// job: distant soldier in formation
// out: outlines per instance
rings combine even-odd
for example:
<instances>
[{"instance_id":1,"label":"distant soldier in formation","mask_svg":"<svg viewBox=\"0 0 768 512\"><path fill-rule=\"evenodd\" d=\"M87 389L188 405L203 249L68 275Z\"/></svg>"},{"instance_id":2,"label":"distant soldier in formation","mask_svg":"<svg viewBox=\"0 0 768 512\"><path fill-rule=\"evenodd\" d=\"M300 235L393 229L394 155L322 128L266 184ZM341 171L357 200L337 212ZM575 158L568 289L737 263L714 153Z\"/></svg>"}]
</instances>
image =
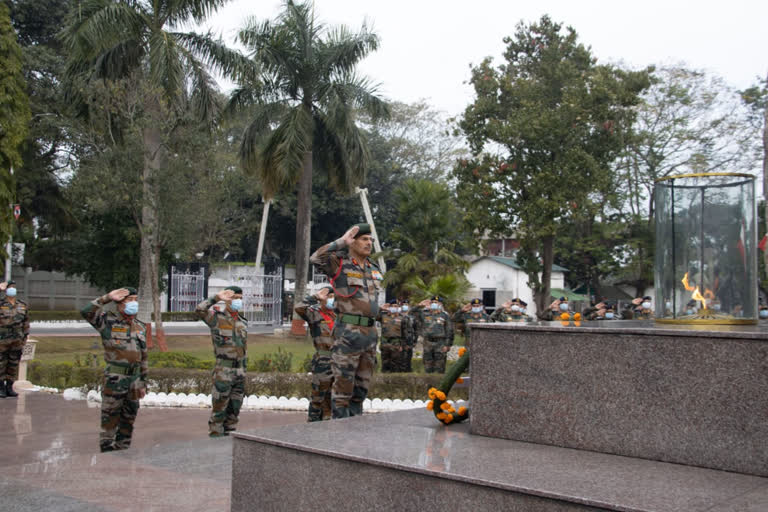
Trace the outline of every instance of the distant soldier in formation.
<instances>
[{"instance_id":1,"label":"distant soldier in formation","mask_svg":"<svg viewBox=\"0 0 768 512\"><path fill-rule=\"evenodd\" d=\"M414 348L417 342L418 336L418 330L416 320L416 316L411 309L408 299L403 299L401 303L401 314L408 317L411 324L413 334L408 345L403 351L402 358L403 372L413 372L412 363Z\"/></svg>"},{"instance_id":2,"label":"distant soldier in formation","mask_svg":"<svg viewBox=\"0 0 768 512\"><path fill-rule=\"evenodd\" d=\"M542 316L543 320L550 321L556 321L560 320L560 316L564 313L571 313L570 308L567 297L562 296L551 303L549 307Z\"/></svg>"},{"instance_id":3,"label":"distant soldier in formation","mask_svg":"<svg viewBox=\"0 0 768 512\"><path fill-rule=\"evenodd\" d=\"M312 387L308 415L308 421L312 422L330 419L332 414L331 397L333 378L331 351L333 344L333 332L336 315L334 309L335 298L332 286L325 286L313 295L307 297L295 307L295 311L302 318L307 321L315 350L312 360Z\"/></svg>"},{"instance_id":4,"label":"distant soldier in formation","mask_svg":"<svg viewBox=\"0 0 768 512\"><path fill-rule=\"evenodd\" d=\"M381 324L381 336L380 349L382 361L382 372L406 372L409 365L405 360L408 348L413 346L415 337L411 317L406 314L402 314L399 302L394 298L380 310L379 320Z\"/></svg>"},{"instance_id":5,"label":"distant soldier in formation","mask_svg":"<svg viewBox=\"0 0 768 512\"><path fill-rule=\"evenodd\" d=\"M25 302L17 298L17 293L15 281L11 281L0 283L0 398L13 398L18 396L13 387L13 383L18 377L18 370L24 346L28 337L30 328L29 317L29 310Z\"/></svg>"},{"instance_id":6,"label":"distant soldier in formation","mask_svg":"<svg viewBox=\"0 0 768 512\"><path fill-rule=\"evenodd\" d=\"M461 331L462 329L465 340L465 346L470 347L471 330L470 323L487 323L492 321L484 309L483 302L480 298L474 298L454 314L454 322Z\"/></svg>"},{"instance_id":7,"label":"distant soldier in formation","mask_svg":"<svg viewBox=\"0 0 768 512\"><path fill-rule=\"evenodd\" d=\"M236 429L245 391L245 379L247 368L247 322L240 312L243 306L241 288L237 286L229 286L217 295L204 300L197 305L196 314L210 329L214 349L215 365L213 372L212 403L212 411L208 424L210 437L221 437Z\"/></svg>"},{"instance_id":8,"label":"distant soldier in formation","mask_svg":"<svg viewBox=\"0 0 768 512\"><path fill-rule=\"evenodd\" d=\"M759 301L758 311L758 315L760 320L768 320L768 305L765 304L762 298L760 298Z\"/></svg>"},{"instance_id":9,"label":"distant soldier in formation","mask_svg":"<svg viewBox=\"0 0 768 512\"><path fill-rule=\"evenodd\" d=\"M106 365L102 390L100 448L102 452L126 449L131 445L133 427L139 408L139 400L145 396L148 370L146 336L146 325L135 318L138 312L137 291L130 286L114 290L103 296L95 299L81 310L82 315L100 334L103 346Z\"/></svg>"},{"instance_id":10,"label":"distant soldier in formation","mask_svg":"<svg viewBox=\"0 0 768 512\"><path fill-rule=\"evenodd\" d=\"M437 295L419 303L419 319L418 323L423 345L423 362L426 373L445 373L446 355L454 341L454 329L451 317L443 308L443 299Z\"/></svg>"},{"instance_id":11,"label":"distant soldier in formation","mask_svg":"<svg viewBox=\"0 0 768 512\"><path fill-rule=\"evenodd\" d=\"M635 310L634 315L635 319L644 320L654 319L654 313L652 309L652 298L649 296L643 296L640 301L637 308Z\"/></svg>"},{"instance_id":12,"label":"distant soldier in formation","mask_svg":"<svg viewBox=\"0 0 768 512\"><path fill-rule=\"evenodd\" d=\"M491 321L496 322L520 322L531 321L531 318L525 314L527 303L518 298L514 298L503 303L501 307L497 308L490 317Z\"/></svg>"},{"instance_id":13,"label":"distant soldier in formation","mask_svg":"<svg viewBox=\"0 0 768 512\"><path fill-rule=\"evenodd\" d=\"M381 270L369 257L374 247L369 224L357 224L351 228L339 239L321 247L311 256L310 261L330 277L335 294L335 307L337 314L334 330L334 344L331 351L334 380L332 388L333 419L363 414L363 403L367 395L375 363L378 335L375 322L379 312L379 296L383 291Z\"/></svg>"}]
</instances>

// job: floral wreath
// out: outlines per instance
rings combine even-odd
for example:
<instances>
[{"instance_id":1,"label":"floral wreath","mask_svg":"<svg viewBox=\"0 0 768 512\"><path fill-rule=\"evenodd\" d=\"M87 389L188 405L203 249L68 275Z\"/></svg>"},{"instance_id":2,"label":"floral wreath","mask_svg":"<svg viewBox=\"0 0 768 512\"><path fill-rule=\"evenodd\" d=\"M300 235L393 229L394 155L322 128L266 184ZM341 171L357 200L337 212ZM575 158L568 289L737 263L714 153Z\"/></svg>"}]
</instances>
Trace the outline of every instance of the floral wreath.
<instances>
[{"instance_id":1,"label":"floral wreath","mask_svg":"<svg viewBox=\"0 0 768 512\"><path fill-rule=\"evenodd\" d=\"M464 406L459 407L457 411L447 400L447 396L451 389L454 383L462 383L461 374L469 367L469 350L462 346L459 350L459 358L456 363L452 365L439 384L437 388L433 387L429 389L428 393L430 400L425 407L432 411L437 419L447 425L453 423L459 423L469 418L469 409Z\"/></svg>"}]
</instances>

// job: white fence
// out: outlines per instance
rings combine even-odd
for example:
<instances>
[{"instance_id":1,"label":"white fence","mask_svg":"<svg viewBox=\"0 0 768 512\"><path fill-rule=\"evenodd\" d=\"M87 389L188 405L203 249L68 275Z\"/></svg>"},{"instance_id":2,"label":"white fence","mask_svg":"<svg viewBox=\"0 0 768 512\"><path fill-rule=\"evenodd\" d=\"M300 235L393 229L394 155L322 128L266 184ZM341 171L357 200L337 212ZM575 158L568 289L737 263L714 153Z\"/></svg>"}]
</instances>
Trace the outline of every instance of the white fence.
<instances>
[{"instance_id":1,"label":"white fence","mask_svg":"<svg viewBox=\"0 0 768 512\"><path fill-rule=\"evenodd\" d=\"M169 311L194 311L197 304L205 298L205 288L206 282L205 269L201 267L198 271L179 271L175 266L171 266L170 272L169 305Z\"/></svg>"},{"instance_id":2,"label":"white fence","mask_svg":"<svg viewBox=\"0 0 768 512\"><path fill-rule=\"evenodd\" d=\"M250 324L263 325L282 325L282 274L274 274L268 275L255 273L252 269L245 268L231 271L229 282L243 288L243 314Z\"/></svg>"}]
</instances>

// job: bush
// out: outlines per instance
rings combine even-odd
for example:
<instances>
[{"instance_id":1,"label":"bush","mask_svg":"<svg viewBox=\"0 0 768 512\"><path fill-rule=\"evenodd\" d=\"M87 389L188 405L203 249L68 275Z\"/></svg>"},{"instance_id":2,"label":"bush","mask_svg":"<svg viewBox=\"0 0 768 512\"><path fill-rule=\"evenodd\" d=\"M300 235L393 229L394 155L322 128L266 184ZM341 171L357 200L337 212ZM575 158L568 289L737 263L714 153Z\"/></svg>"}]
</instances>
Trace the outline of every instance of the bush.
<instances>
[{"instance_id":1,"label":"bush","mask_svg":"<svg viewBox=\"0 0 768 512\"><path fill-rule=\"evenodd\" d=\"M262 373L271 372L291 372L293 367L292 365L293 355L291 352L279 346L277 353L266 353L256 360L250 361L247 367L248 371L253 371Z\"/></svg>"},{"instance_id":2,"label":"bush","mask_svg":"<svg viewBox=\"0 0 768 512\"><path fill-rule=\"evenodd\" d=\"M37 385L62 389L72 387L94 389L101 385L103 374L103 367L92 367L80 366L70 363L51 363L47 364L36 361L32 361L29 365L28 370L28 377L30 381Z\"/></svg>"},{"instance_id":3,"label":"bush","mask_svg":"<svg viewBox=\"0 0 768 512\"><path fill-rule=\"evenodd\" d=\"M148 354L148 362L150 367L157 368L173 368L202 369L209 370L213 368L214 364L214 360L202 360L196 357L186 353L173 351L165 352L150 351Z\"/></svg>"},{"instance_id":4,"label":"bush","mask_svg":"<svg viewBox=\"0 0 768 512\"><path fill-rule=\"evenodd\" d=\"M59 321L82 320L84 319L79 311L42 311L33 309L29 311L29 318L31 322L48 321Z\"/></svg>"}]
</instances>

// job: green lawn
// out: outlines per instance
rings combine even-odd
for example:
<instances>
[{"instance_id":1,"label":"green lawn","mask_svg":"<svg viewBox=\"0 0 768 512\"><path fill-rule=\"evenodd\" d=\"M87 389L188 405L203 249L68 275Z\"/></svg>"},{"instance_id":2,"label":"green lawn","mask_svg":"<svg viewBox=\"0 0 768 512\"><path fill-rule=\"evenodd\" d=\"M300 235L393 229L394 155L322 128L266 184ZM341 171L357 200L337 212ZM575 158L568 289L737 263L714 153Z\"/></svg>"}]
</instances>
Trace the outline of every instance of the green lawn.
<instances>
[{"instance_id":1,"label":"green lawn","mask_svg":"<svg viewBox=\"0 0 768 512\"><path fill-rule=\"evenodd\" d=\"M35 336L38 343L36 350L35 359L42 362L54 363L65 362L74 362L78 357L82 360L89 354L98 354L100 360L102 352L99 336L63 337L55 337ZM279 347L293 354L293 362L296 366L308 356L314 353L313 345L309 339L286 338L262 335L248 335L248 354L249 360L257 359L265 354L277 353ZM213 350L210 336L168 336L166 340L169 351L182 352L202 360L213 360Z\"/></svg>"}]
</instances>

